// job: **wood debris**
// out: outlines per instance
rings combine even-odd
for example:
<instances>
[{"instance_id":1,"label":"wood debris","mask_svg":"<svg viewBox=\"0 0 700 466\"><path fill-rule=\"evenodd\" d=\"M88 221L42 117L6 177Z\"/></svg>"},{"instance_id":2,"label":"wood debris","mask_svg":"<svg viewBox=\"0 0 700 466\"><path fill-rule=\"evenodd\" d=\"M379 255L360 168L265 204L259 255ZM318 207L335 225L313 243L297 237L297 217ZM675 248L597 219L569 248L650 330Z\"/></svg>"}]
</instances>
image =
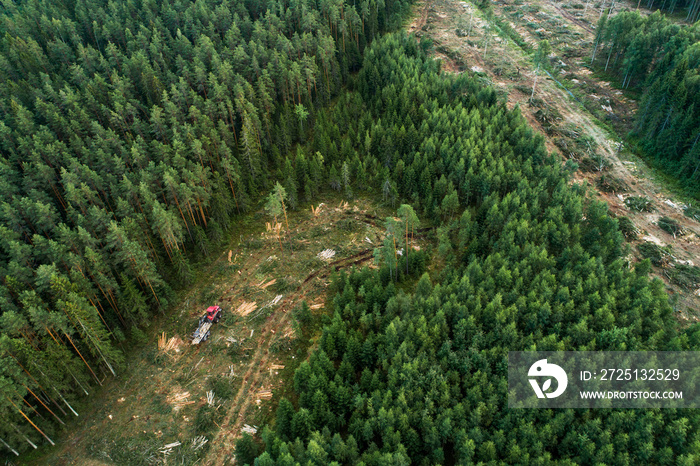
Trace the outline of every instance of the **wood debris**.
<instances>
[{"instance_id":1,"label":"wood debris","mask_svg":"<svg viewBox=\"0 0 700 466\"><path fill-rule=\"evenodd\" d=\"M271 399L273 395L272 396L272 392L268 390L263 390L265 391L258 392L258 397L261 399Z\"/></svg>"},{"instance_id":2,"label":"wood debris","mask_svg":"<svg viewBox=\"0 0 700 466\"><path fill-rule=\"evenodd\" d=\"M163 332L158 339L158 346L159 350L166 352L173 350L179 353L179 348L184 342L180 338L176 337L172 337L168 340L166 336L166 332Z\"/></svg>"},{"instance_id":3,"label":"wood debris","mask_svg":"<svg viewBox=\"0 0 700 466\"><path fill-rule=\"evenodd\" d=\"M274 223L266 222L266 232L271 233L275 236L280 236L280 234L282 227L282 223Z\"/></svg>"},{"instance_id":4,"label":"wood debris","mask_svg":"<svg viewBox=\"0 0 700 466\"><path fill-rule=\"evenodd\" d=\"M280 370L285 368L285 366L283 365L276 364L272 364L270 367L270 369L275 370Z\"/></svg>"},{"instance_id":5,"label":"wood debris","mask_svg":"<svg viewBox=\"0 0 700 466\"><path fill-rule=\"evenodd\" d=\"M312 310L321 309L324 305L324 303L317 303L319 304L315 304L308 307Z\"/></svg>"},{"instance_id":6,"label":"wood debris","mask_svg":"<svg viewBox=\"0 0 700 466\"><path fill-rule=\"evenodd\" d=\"M329 260L333 257L334 257L336 253L334 250L330 249L325 249L318 254L317 257L323 260Z\"/></svg>"},{"instance_id":7,"label":"wood debris","mask_svg":"<svg viewBox=\"0 0 700 466\"><path fill-rule=\"evenodd\" d=\"M166 398L166 400L169 404L173 405L173 410L176 411L187 405L194 404L196 401L187 401L191 393L187 392L176 393L171 395Z\"/></svg>"},{"instance_id":8,"label":"wood debris","mask_svg":"<svg viewBox=\"0 0 700 466\"><path fill-rule=\"evenodd\" d=\"M233 251L231 250L229 250L228 255L228 262L231 263L232 263L232 257Z\"/></svg>"},{"instance_id":9,"label":"wood debris","mask_svg":"<svg viewBox=\"0 0 700 466\"><path fill-rule=\"evenodd\" d=\"M245 316L249 314L254 311L257 307L257 303L255 302L246 302L244 301L236 310L235 312L241 316Z\"/></svg>"},{"instance_id":10,"label":"wood debris","mask_svg":"<svg viewBox=\"0 0 700 466\"><path fill-rule=\"evenodd\" d=\"M171 453L173 448L180 446L182 444L178 441L171 443L164 446L160 449L160 453L166 456L170 453Z\"/></svg>"},{"instance_id":11,"label":"wood debris","mask_svg":"<svg viewBox=\"0 0 700 466\"><path fill-rule=\"evenodd\" d=\"M249 426L248 424L245 424L241 430L242 433L247 433L253 435L257 433L257 427L253 426Z\"/></svg>"},{"instance_id":12,"label":"wood debris","mask_svg":"<svg viewBox=\"0 0 700 466\"><path fill-rule=\"evenodd\" d=\"M279 303L283 297L283 295L277 295L276 297L272 299L269 303L264 306L266 307L271 307Z\"/></svg>"},{"instance_id":13,"label":"wood debris","mask_svg":"<svg viewBox=\"0 0 700 466\"><path fill-rule=\"evenodd\" d=\"M276 283L276 279L273 279L268 282L262 285L259 285L261 289L265 289L270 286Z\"/></svg>"},{"instance_id":14,"label":"wood debris","mask_svg":"<svg viewBox=\"0 0 700 466\"><path fill-rule=\"evenodd\" d=\"M201 449L208 441L208 440L205 436L201 435L196 437L192 439L191 445L191 449L196 451L197 450Z\"/></svg>"}]
</instances>

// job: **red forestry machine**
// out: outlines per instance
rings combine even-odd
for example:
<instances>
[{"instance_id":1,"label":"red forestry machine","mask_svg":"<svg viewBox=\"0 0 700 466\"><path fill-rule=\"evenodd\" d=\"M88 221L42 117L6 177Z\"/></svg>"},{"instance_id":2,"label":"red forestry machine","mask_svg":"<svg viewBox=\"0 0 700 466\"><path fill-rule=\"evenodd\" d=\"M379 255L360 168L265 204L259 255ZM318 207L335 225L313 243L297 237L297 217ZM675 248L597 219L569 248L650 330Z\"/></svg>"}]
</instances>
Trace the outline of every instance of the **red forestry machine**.
<instances>
[{"instance_id":1,"label":"red forestry machine","mask_svg":"<svg viewBox=\"0 0 700 466\"><path fill-rule=\"evenodd\" d=\"M209 338L211 331L210 329L213 324L218 323L222 315L222 309L218 306L210 306L206 311L205 315L200 318L199 321L198 327L192 335L192 345L196 345L203 341L205 341Z\"/></svg>"}]
</instances>

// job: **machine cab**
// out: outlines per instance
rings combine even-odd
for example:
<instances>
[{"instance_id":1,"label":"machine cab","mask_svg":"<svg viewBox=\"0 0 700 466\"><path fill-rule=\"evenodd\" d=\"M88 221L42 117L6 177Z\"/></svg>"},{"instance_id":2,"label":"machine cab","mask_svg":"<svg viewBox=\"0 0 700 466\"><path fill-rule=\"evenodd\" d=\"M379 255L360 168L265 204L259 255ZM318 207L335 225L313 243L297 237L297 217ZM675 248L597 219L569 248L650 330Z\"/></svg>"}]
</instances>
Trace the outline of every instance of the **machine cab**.
<instances>
[{"instance_id":1,"label":"machine cab","mask_svg":"<svg viewBox=\"0 0 700 466\"><path fill-rule=\"evenodd\" d=\"M206 318L211 322L216 323L219 321L221 312L221 308L218 306L210 306L206 311Z\"/></svg>"}]
</instances>

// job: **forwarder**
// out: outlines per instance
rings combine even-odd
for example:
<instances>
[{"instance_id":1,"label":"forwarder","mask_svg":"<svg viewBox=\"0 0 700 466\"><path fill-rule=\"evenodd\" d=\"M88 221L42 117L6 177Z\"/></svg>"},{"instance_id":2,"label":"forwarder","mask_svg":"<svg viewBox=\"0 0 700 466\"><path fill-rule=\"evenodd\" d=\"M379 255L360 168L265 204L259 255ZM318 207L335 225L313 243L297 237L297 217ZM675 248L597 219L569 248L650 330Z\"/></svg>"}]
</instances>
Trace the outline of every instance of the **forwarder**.
<instances>
[{"instance_id":1,"label":"forwarder","mask_svg":"<svg viewBox=\"0 0 700 466\"><path fill-rule=\"evenodd\" d=\"M211 332L210 330L212 325L219 322L222 314L222 309L218 306L211 306L206 310L206 314L199 319L198 327L192 335L192 345L197 345L201 342L206 341L209 337Z\"/></svg>"}]
</instances>

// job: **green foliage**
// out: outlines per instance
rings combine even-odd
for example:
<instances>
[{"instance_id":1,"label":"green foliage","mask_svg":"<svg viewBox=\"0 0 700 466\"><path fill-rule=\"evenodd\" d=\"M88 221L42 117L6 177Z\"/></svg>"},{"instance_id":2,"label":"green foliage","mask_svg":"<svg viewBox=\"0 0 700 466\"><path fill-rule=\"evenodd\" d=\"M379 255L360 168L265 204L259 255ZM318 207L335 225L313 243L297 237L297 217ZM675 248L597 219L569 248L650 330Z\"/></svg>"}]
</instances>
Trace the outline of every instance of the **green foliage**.
<instances>
[{"instance_id":1,"label":"green foliage","mask_svg":"<svg viewBox=\"0 0 700 466\"><path fill-rule=\"evenodd\" d=\"M192 428L194 436L208 433L214 428L215 422L216 410L211 406L206 404L197 409Z\"/></svg>"},{"instance_id":2,"label":"green foliage","mask_svg":"<svg viewBox=\"0 0 700 466\"><path fill-rule=\"evenodd\" d=\"M293 310L293 316L295 320L301 328L303 328L310 323L312 318L311 311L306 301L302 301L301 305Z\"/></svg>"},{"instance_id":3,"label":"green foliage","mask_svg":"<svg viewBox=\"0 0 700 466\"><path fill-rule=\"evenodd\" d=\"M268 196L267 201L265 205L265 209L269 214L273 216L276 223L279 217L283 216L283 203L287 196L286 191L278 182L275 188Z\"/></svg>"},{"instance_id":4,"label":"green foliage","mask_svg":"<svg viewBox=\"0 0 700 466\"><path fill-rule=\"evenodd\" d=\"M545 68L549 68L549 56L551 53L551 47L547 40L541 40L538 44L538 46L534 56L534 60L535 64L541 66Z\"/></svg>"},{"instance_id":5,"label":"green foliage","mask_svg":"<svg viewBox=\"0 0 700 466\"><path fill-rule=\"evenodd\" d=\"M668 268L665 273L673 283L689 291L696 291L700 286L700 267L677 263L672 267Z\"/></svg>"},{"instance_id":6,"label":"green foliage","mask_svg":"<svg viewBox=\"0 0 700 466\"><path fill-rule=\"evenodd\" d=\"M218 375L208 379L208 385L210 390L214 391L216 397L226 400L230 399L234 394L234 390L231 385L231 381L230 379L220 375Z\"/></svg>"},{"instance_id":7,"label":"green foliage","mask_svg":"<svg viewBox=\"0 0 700 466\"><path fill-rule=\"evenodd\" d=\"M244 433L236 442L235 455L237 464L244 465L252 465L255 461L256 456L258 456L260 449L258 445L252 437L248 433Z\"/></svg>"},{"instance_id":8,"label":"green foliage","mask_svg":"<svg viewBox=\"0 0 700 466\"><path fill-rule=\"evenodd\" d=\"M684 210L684 215L697 221L700 222L700 208L693 206L687 206Z\"/></svg>"},{"instance_id":9,"label":"green foliage","mask_svg":"<svg viewBox=\"0 0 700 466\"><path fill-rule=\"evenodd\" d=\"M651 263L656 266L662 267L668 265L672 259L671 250L670 246L663 247L651 242L643 242L637 246L642 257L650 259Z\"/></svg>"},{"instance_id":10,"label":"green foliage","mask_svg":"<svg viewBox=\"0 0 700 466\"><path fill-rule=\"evenodd\" d=\"M626 239L631 240L636 239L640 232L639 231L634 224L627 216L622 216L617 218L620 231L622 232Z\"/></svg>"},{"instance_id":11,"label":"green foliage","mask_svg":"<svg viewBox=\"0 0 700 466\"><path fill-rule=\"evenodd\" d=\"M333 276L332 312L316 349L294 374L295 403L284 401L277 413L276 431L264 436L266 451L257 459L266 464L446 464L541 464L554 461L564 464L622 464L680 462L697 454L691 444L675 442L677 422L700 428L700 416L684 412L646 412L515 410L507 409L507 351L538 349L594 350L617 349L638 350L697 349L676 333L670 304L660 281L648 281L646 260L630 270L625 264L622 232L605 204L584 199L582 188L568 185L568 172L544 150L543 140L534 135L518 112L509 112L490 90L464 75L440 76L436 64L425 57L413 39L396 34L372 43L356 81L360 96L350 94L333 109L337 118L346 118L356 108L368 108L372 116L352 118L348 132L369 133L370 152L380 167L374 188L384 191L387 179L396 184L400 199L412 199L411 210L437 225L438 250L452 255L439 272L422 275L417 281L397 284L405 270L398 252L407 242L404 204L397 218L386 219L387 235L374 254L382 267ZM342 141L344 135L318 119L314 136ZM342 155L328 155L342 166ZM419 251L409 251L408 258L419 257ZM455 191L459 207L452 207Z\"/></svg>"},{"instance_id":12,"label":"green foliage","mask_svg":"<svg viewBox=\"0 0 700 466\"><path fill-rule=\"evenodd\" d=\"M675 237L684 235L686 233L677 221L667 216L663 216L658 219L657 225L662 229Z\"/></svg>"},{"instance_id":13,"label":"green foliage","mask_svg":"<svg viewBox=\"0 0 700 466\"><path fill-rule=\"evenodd\" d=\"M627 207L631 210L637 212L652 212L654 209L652 202L645 196L631 196L626 198L624 202Z\"/></svg>"},{"instance_id":14,"label":"green foliage","mask_svg":"<svg viewBox=\"0 0 700 466\"><path fill-rule=\"evenodd\" d=\"M507 38L509 38L525 52L530 52L532 48L529 43L525 41L521 35L512 27L510 22L504 18L495 15L492 17L493 23L501 35Z\"/></svg>"},{"instance_id":15,"label":"green foliage","mask_svg":"<svg viewBox=\"0 0 700 466\"><path fill-rule=\"evenodd\" d=\"M284 441L289 441L292 437L292 420L295 412L293 404L287 398L281 398L276 415L276 434Z\"/></svg>"},{"instance_id":16,"label":"green foliage","mask_svg":"<svg viewBox=\"0 0 700 466\"><path fill-rule=\"evenodd\" d=\"M697 104L699 67L700 26L696 23L690 26L681 27L658 11L651 15L642 15L635 11L623 11L609 18L605 14L596 30L596 43L592 61L605 71L618 77L623 88L635 87L643 93L632 133L639 138L641 147L656 163L682 181L690 193L697 196L700 192L698 180L700 176L700 147L697 143L700 136L700 108ZM696 0L668 1L671 10L682 5L689 5L687 19L695 20L700 12L700 3ZM668 7L666 2L660 5L652 0L649 5L656 3L659 8Z\"/></svg>"},{"instance_id":17,"label":"green foliage","mask_svg":"<svg viewBox=\"0 0 700 466\"><path fill-rule=\"evenodd\" d=\"M142 330L135 326L130 329L130 334L132 341L139 345L144 344L148 342L148 337Z\"/></svg>"},{"instance_id":18,"label":"green foliage","mask_svg":"<svg viewBox=\"0 0 700 466\"><path fill-rule=\"evenodd\" d=\"M618 193L623 193L627 191L628 187L626 183L620 178L607 174L605 174L599 177L596 184L602 191L615 194Z\"/></svg>"}]
</instances>

